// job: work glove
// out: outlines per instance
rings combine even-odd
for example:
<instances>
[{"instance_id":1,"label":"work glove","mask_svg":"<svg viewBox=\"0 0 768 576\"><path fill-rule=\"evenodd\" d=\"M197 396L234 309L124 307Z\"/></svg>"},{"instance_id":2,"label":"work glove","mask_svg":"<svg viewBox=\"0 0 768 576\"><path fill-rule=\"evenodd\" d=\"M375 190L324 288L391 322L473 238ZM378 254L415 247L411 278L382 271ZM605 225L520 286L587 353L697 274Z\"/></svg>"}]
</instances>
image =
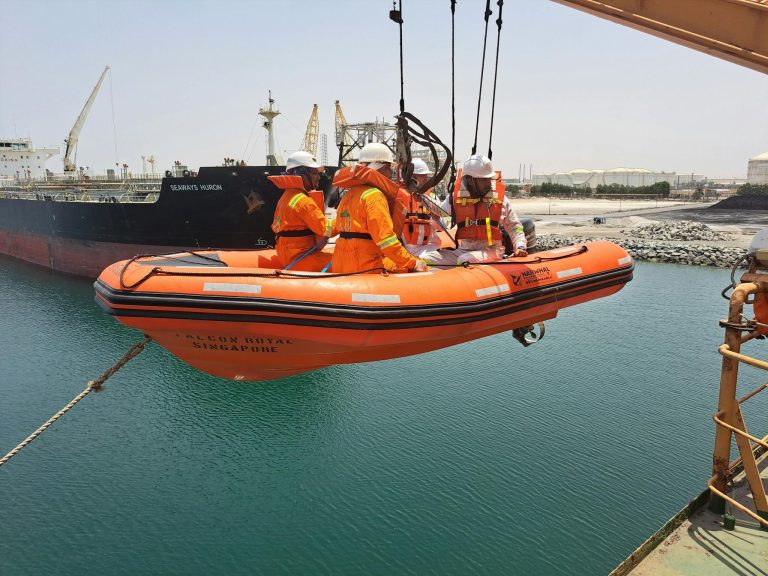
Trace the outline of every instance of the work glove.
<instances>
[{"instance_id":1,"label":"work glove","mask_svg":"<svg viewBox=\"0 0 768 576\"><path fill-rule=\"evenodd\" d=\"M417 258L415 266L412 269L413 272L424 272L428 271L428 267L427 263L423 260Z\"/></svg>"}]
</instances>

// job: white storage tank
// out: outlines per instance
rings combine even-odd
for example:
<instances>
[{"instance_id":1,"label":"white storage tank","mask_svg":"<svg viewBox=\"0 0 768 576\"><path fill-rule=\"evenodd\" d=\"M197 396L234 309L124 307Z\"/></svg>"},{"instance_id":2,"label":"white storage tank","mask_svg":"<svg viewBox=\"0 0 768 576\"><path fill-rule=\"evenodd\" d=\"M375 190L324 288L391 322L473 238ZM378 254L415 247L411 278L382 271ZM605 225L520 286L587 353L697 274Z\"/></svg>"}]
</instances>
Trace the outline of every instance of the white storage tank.
<instances>
[{"instance_id":1,"label":"white storage tank","mask_svg":"<svg viewBox=\"0 0 768 576\"><path fill-rule=\"evenodd\" d=\"M764 153L749 159L747 177L747 182L751 184L768 184L768 152Z\"/></svg>"}]
</instances>

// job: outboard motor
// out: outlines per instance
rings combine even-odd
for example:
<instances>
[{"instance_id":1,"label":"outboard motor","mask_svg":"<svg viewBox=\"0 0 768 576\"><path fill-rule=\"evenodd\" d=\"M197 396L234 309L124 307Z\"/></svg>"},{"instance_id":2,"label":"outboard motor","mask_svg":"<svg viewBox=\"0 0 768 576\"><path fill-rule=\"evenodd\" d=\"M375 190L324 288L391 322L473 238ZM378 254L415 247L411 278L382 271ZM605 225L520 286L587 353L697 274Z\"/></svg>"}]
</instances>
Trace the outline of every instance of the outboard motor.
<instances>
[{"instance_id":1,"label":"outboard motor","mask_svg":"<svg viewBox=\"0 0 768 576\"><path fill-rule=\"evenodd\" d=\"M527 249L528 253L532 253L536 251L536 234L534 221L530 218L520 218L526 239ZM509 255L515 251L511 239L504 228L500 226L502 234L502 240L504 245L505 253Z\"/></svg>"}]
</instances>

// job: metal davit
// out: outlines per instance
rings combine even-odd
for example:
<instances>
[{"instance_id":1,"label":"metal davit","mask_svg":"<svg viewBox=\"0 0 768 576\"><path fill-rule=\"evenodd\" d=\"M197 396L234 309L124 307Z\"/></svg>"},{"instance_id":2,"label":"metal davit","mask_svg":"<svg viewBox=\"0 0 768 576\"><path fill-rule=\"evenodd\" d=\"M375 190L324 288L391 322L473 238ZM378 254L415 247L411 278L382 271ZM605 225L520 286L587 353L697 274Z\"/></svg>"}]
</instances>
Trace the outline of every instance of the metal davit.
<instances>
[{"instance_id":1,"label":"metal davit","mask_svg":"<svg viewBox=\"0 0 768 576\"><path fill-rule=\"evenodd\" d=\"M726 502L758 521L763 530L768 530L768 500L761 476L759 459L768 449L768 435L759 438L748 432L741 406L768 387L768 383L762 385L741 397L737 397L737 386L739 367L741 363L768 371L768 362L741 353L741 345L751 340L764 339L768 331L764 307L768 299L768 250L757 249L750 257L749 268L737 285L734 281L723 293L733 287L727 321L719 322L725 329L725 343L718 348L723 357L717 413L713 416L716 426L712 476L708 482L710 493L709 509L715 513L726 513ZM728 493L735 471L743 469L755 509L754 511ZM744 314L745 304L753 305L756 318L748 319ZM731 446L734 439L739 452L739 457L731 462ZM735 520L730 514L726 514L724 523L727 528L733 528Z\"/></svg>"}]
</instances>

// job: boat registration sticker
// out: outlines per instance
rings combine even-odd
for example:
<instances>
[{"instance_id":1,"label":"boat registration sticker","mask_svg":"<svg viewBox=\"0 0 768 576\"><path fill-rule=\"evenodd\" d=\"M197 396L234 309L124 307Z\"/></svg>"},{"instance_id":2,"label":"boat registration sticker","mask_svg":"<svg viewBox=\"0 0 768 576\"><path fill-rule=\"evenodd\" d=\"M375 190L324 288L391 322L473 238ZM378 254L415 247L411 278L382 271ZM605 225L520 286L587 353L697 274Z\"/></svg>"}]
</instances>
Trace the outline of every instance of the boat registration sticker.
<instances>
[{"instance_id":1,"label":"boat registration sticker","mask_svg":"<svg viewBox=\"0 0 768 576\"><path fill-rule=\"evenodd\" d=\"M203 291L208 292L221 292L236 293L257 294L261 294L261 285L230 283L222 283L206 282L203 287Z\"/></svg>"}]
</instances>

